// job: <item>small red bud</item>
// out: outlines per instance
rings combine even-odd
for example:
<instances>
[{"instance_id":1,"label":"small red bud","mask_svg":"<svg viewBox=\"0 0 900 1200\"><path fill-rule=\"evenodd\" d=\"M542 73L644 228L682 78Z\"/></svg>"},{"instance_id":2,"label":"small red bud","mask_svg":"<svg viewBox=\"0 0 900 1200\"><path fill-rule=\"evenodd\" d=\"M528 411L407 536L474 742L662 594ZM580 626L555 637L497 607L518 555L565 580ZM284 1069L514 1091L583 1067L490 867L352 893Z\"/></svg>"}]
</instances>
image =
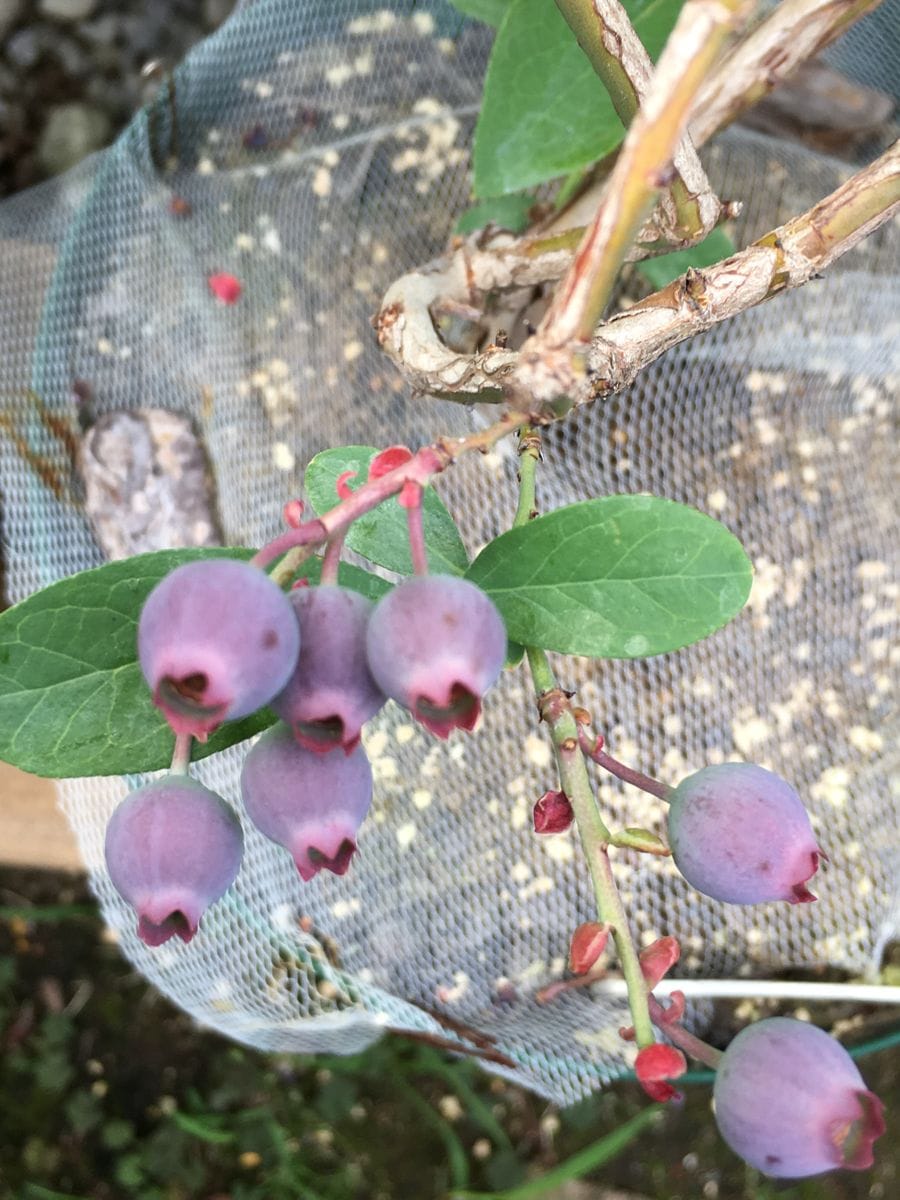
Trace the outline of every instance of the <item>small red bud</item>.
<instances>
[{"instance_id":1,"label":"small red bud","mask_svg":"<svg viewBox=\"0 0 900 1200\"><path fill-rule=\"evenodd\" d=\"M178 217L186 217L191 215L192 211L192 205L188 200L180 196L176 195L171 198L169 205L169 210L172 215Z\"/></svg>"},{"instance_id":2,"label":"small red bud","mask_svg":"<svg viewBox=\"0 0 900 1200\"><path fill-rule=\"evenodd\" d=\"M565 832L571 826L574 816L568 797L561 791L546 791L536 803L533 812L533 823L534 831L539 834L552 834Z\"/></svg>"},{"instance_id":3,"label":"small red bud","mask_svg":"<svg viewBox=\"0 0 900 1200\"><path fill-rule=\"evenodd\" d=\"M665 976L673 965L677 962L680 956L680 947L676 938L668 936L656 940L639 954L641 969L648 986L651 991Z\"/></svg>"},{"instance_id":4,"label":"small red bud","mask_svg":"<svg viewBox=\"0 0 900 1200\"><path fill-rule=\"evenodd\" d=\"M573 934L570 947L569 964L571 971L576 974L586 974L595 964L606 947L611 929L609 923L587 922L578 926Z\"/></svg>"},{"instance_id":5,"label":"small red bud","mask_svg":"<svg viewBox=\"0 0 900 1200\"><path fill-rule=\"evenodd\" d=\"M369 480L374 480L387 474L412 459L412 453L407 447L400 445L395 445L386 448L374 457L369 468Z\"/></svg>"},{"instance_id":6,"label":"small red bud","mask_svg":"<svg viewBox=\"0 0 900 1200\"><path fill-rule=\"evenodd\" d=\"M687 1070L687 1063L683 1054L676 1048L663 1043L656 1043L640 1050L635 1063L635 1070L638 1080L646 1093L655 1101L662 1103L672 1100L680 1100L682 1096L667 1080L677 1078Z\"/></svg>"},{"instance_id":7,"label":"small red bud","mask_svg":"<svg viewBox=\"0 0 900 1200\"><path fill-rule=\"evenodd\" d=\"M618 1031L619 1035L624 1041L631 1042L635 1041L636 1037L636 1032L634 1026L621 1026Z\"/></svg>"},{"instance_id":8,"label":"small red bud","mask_svg":"<svg viewBox=\"0 0 900 1200\"><path fill-rule=\"evenodd\" d=\"M209 276L207 282L212 293L220 302L226 305L233 305L240 297L242 290L242 286L236 277L231 274L219 272Z\"/></svg>"}]
</instances>

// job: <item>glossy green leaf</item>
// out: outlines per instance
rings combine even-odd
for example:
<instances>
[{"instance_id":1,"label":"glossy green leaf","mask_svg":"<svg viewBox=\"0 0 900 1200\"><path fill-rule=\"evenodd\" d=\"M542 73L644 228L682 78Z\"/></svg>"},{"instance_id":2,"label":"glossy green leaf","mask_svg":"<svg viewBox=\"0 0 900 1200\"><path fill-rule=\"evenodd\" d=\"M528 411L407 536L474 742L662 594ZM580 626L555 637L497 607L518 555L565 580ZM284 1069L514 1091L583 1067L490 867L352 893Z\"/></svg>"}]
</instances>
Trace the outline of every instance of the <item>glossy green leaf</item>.
<instances>
[{"instance_id":1,"label":"glossy green leaf","mask_svg":"<svg viewBox=\"0 0 900 1200\"><path fill-rule=\"evenodd\" d=\"M474 189L477 196L493 196L523 190L597 161L619 144L625 134L607 93L552 0L511 0L497 34L489 63L473 151ZM676 20L683 0L624 0L636 31L654 59L658 56Z\"/></svg>"},{"instance_id":2,"label":"glossy green leaf","mask_svg":"<svg viewBox=\"0 0 900 1200\"><path fill-rule=\"evenodd\" d=\"M462 234L473 232L490 224L513 233L522 233L529 225L529 213L535 202L535 198L532 194L522 193L515 194L487 198L465 211L457 221L456 232Z\"/></svg>"},{"instance_id":3,"label":"glossy green leaf","mask_svg":"<svg viewBox=\"0 0 900 1200\"><path fill-rule=\"evenodd\" d=\"M713 229L703 241L692 247L664 255L643 260L636 264L637 271L646 278L655 289L661 289L690 269L710 266L735 253L735 247L730 237L723 229Z\"/></svg>"},{"instance_id":4,"label":"glossy green leaf","mask_svg":"<svg viewBox=\"0 0 900 1200\"><path fill-rule=\"evenodd\" d=\"M572 504L503 534L484 549L466 574L492 597L504 617L511 640L566 653L606 658L644 657L672 651L708 636L738 613L748 598L752 567L739 541L720 523L690 507L648 495L620 495Z\"/></svg>"},{"instance_id":5,"label":"glossy green leaf","mask_svg":"<svg viewBox=\"0 0 900 1200\"><path fill-rule=\"evenodd\" d=\"M464 14L481 21L495 28L499 26L511 0L450 0L454 7Z\"/></svg>"},{"instance_id":6,"label":"glossy green leaf","mask_svg":"<svg viewBox=\"0 0 900 1200\"><path fill-rule=\"evenodd\" d=\"M407 527L407 514L394 496L353 523L345 544L372 562L399 574L408 575L412 573ZM306 490L316 514L323 515L339 502L337 487L339 478L349 472L354 472L346 481L352 491L367 480L371 462L378 452L374 447L348 446L322 452L310 462L305 477ZM425 488L423 522L430 567L435 573L463 574L468 564L468 557L453 519L433 489Z\"/></svg>"},{"instance_id":7,"label":"glossy green leaf","mask_svg":"<svg viewBox=\"0 0 900 1200\"><path fill-rule=\"evenodd\" d=\"M137 623L144 600L155 585L176 566L205 557L250 558L254 551L244 549L156 551L89 570L53 584L0 615L0 758L27 771L56 778L135 773L164 768L170 763L175 739L161 714L153 705L137 660ZM265 708L251 717L225 725L204 744L194 743L194 758L200 758L250 737L273 723L275 716ZM341 566L340 582L375 599L391 586L358 568ZM317 582L320 562L312 559L303 565L301 574Z\"/></svg>"}]
</instances>

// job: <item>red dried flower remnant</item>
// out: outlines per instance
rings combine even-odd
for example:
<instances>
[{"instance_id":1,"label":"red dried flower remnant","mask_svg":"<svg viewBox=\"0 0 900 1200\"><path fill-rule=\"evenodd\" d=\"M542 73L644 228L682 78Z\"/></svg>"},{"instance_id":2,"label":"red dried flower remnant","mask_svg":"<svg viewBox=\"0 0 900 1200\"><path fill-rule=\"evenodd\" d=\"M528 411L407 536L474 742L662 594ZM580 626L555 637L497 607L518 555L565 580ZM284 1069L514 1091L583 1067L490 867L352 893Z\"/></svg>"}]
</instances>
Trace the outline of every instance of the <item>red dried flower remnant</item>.
<instances>
[{"instance_id":1,"label":"red dried flower remnant","mask_svg":"<svg viewBox=\"0 0 900 1200\"><path fill-rule=\"evenodd\" d=\"M657 1043L639 1050L635 1064L635 1070L638 1080L646 1093L654 1100L661 1103L681 1099L682 1095L667 1081L677 1078L687 1070L687 1063L683 1054L674 1047L663 1043Z\"/></svg>"},{"instance_id":2,"label":"red dried flower remnant","mask_svg":"<svg viewBox=\"0 0 900 1200\"><path fill-rule=\"evenodd\" d=\"M570 801L564 792L559 790L546 791L535 804L533 812L533 827L535 832L539 834L555 834L565 832L571 827L574 817Z\"/></svg>"}]
</instances>

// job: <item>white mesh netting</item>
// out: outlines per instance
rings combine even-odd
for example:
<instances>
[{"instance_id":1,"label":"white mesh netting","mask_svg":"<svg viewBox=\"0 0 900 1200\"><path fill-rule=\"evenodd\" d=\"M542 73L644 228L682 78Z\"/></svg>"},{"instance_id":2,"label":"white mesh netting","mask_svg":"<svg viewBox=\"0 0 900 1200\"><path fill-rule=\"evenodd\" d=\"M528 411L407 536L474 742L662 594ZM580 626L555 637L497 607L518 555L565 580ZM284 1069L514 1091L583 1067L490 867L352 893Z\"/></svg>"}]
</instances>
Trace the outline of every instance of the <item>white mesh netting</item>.
<instances>
[{"instance_id":1,"label":"white mesh netting","mask_svg":"<svg viewBox=\"0 0 900 1200\"><path fill-rule=\"evenodd\" d=\"M447 402L411 397L375 345L369 321L391 280L441 251L469 192L468 152L491 35L443 4L376 6L357 0L262 0L241 10L176 71L176 130L165 94L102 157L0 208L4 282L0 295L4 415L0 436L7 587L12 599L103 559L85 518L72 465L74 380L88 380L98 414L153 405L191 415L215 466L222 526L230 544L259 545L278 530L284 500L301 493L303 465L329 445L411 443L471 429L480 415ZM727 907L692 893L668 863L620 852L614 870L642 942L668 932L682 939L684 975L725 977L823 963L857 971L872 970L897 927L900 837L889 785L893 723L890 658L899 587L892 577L891 514L896 462L890 425L899 305L896 226L884 229L811 286L777 299L670 352L623 395L583 411L547 437L538 495L544 509L597 494L651 490L718 516L742 539L757 569L749 608L715 638L678 653L638 663L561 661L561 678L593 712L616 755L671 782L708 763L746 756L789 777L807 801L823 846L831 853L814 906ZM66 782L62 796L106 917L135 967L186 1010L228 1035L265 1049L352 1052L390 1026L446 1033L426 1009L437 1009L490 1035L517 1064L516 1079L565 1103L625 1069L624 1004L577 991L540 1008L533 992L562 974L571 928L592 916L588 877L571 837L534 838L530 807L554 776L523 669L505 673L476 736L437 744L392 705L367 730L377 794L350 874L301 884L289 857L244 822L247 855L236 887L210 911L193 943L146 950L102 866L103 828L127 781ZM731 133L704 152L715 186L745 203L738 244L797 213L838 184L847 166L750 133ZM462 463L438 484L472 551L508 525L515 504L514 458L507 449ZM659 828L661 812L650 798L605 780L599 794L617 821ZM238 807L239 747L199 765L195 773ZM226 309L211 302L206 276L230 270L245 287L240 303ZM172 216L174 195L190 201L190 216Z\"/></svg>"}]
</instances>

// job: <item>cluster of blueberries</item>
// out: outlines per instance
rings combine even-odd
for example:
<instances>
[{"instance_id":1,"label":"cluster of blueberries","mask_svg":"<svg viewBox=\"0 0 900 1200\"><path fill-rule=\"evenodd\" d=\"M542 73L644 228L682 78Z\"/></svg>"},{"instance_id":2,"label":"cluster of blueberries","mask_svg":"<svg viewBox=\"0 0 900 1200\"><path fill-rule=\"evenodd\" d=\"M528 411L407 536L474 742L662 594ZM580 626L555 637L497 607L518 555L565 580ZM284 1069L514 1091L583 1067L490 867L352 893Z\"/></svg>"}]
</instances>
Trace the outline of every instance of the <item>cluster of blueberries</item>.
<instances>
[{"instance_id":1,"label":"cluster of blueberries","mask_svg":"<svg viewBox=\"0 0 900 1200\"><path fill-rule=\"evenodd\" d=\"M428 730L445 739L454 728L473 729L484 693L496 682L505 660L507 641L503 620L489 597L472 583L447 575L407 578L376 603L337 584L298 588L286 594L257 566L226 558L185 564L171 572L152 590L141 612L138 631L138 659L155 701L177 736L204 739L224 721L248 716L268 704L280 718L248 751L240 787L247 816L261 832L290 851L302 879L308 881L324 868L340 875L347 871L372 795L372 772L360 740L362 727L390 697L408 709ZM243 848L240 824L227 802L185 774L173 772L133 792L115 811L107 827L105 855L112 884L137 911L139 936L149 945L160 945L174 935L189 942L204 910L226 892L239 872Z\"/></svg>"},{"instance_id":2,"label":"cluster of blueberries","mask_svg":"<svg viewBox=\"0 0 900 1200\"><path fill-rule=\"evenodd\" d=\"M324 868L340 875L348 869L372 795L372 773L360 741L362 726L392 697L437 737L476 725L483 696L500 675L508 647L503 621L489 597L470 582L449 576L418 576L399 583L377 603L332 583L285 593L256 565L219 558L180 566L160 582L147 599L139 621L138 656L153 698L181 742L206 738L224 721L248 716L268 704L281 719L250 748L242 770L241 789L246 815L262 833L289 851L304 882ZM874 1140L884 1131L881 1105L842 1046L821 1030L793 1019L774 1018L753 1024L735 1038L718 1063L715 1087L716 1122L729 1145L750 1164L775 1177L797 1178L843 1166L869 1167ZM728 763L699 770L674 788L656 788L669 804L668 831L673 859L686 880L703 893L732 904L813 900L806 883L817 868L819 851L805 808L793 788L778 776L752 764ZM113 813L106 834L106 859L112 883L137 912L139 937L150 946L193 937L204 910L227 891L239 873L244 845L239 821L225 800L186 774L174 771L132 793ZM673 1049L658 1042L639 1054L668 1061Z\"/></svg>"}]
</instances>

